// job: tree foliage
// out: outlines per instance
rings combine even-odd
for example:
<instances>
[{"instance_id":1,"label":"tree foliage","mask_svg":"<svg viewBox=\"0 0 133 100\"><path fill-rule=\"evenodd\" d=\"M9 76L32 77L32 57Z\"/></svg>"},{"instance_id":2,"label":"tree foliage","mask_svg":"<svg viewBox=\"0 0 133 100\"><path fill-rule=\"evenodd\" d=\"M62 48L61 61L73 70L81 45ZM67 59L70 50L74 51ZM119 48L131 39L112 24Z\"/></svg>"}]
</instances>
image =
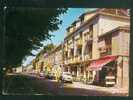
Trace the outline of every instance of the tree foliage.
<instances>
[{"instance_id":1,"label":"tree foliage","mask_svg":"<svg viewBox=\"0 0 133 100\"><path fill-rule=\"evenodd\" d=\"M19 7L15 8L11 7L13 8L7 8L6 11L6 33L6 66L17 66L21 64L24 57L28 55L32 55L31 50L35 50L42 46L41 41L47 40L48 38L49 40L52 35L48 33L51 31L53 31L59 29L58 25L62 23L61 22L59 18L59 16L67 11L67 9L63 8L25 8Z\"/></svg>"},{"instance_id":2,"label":"tree foliage","mask_svg":"<svg viewBox=\"0 0 133 100\"><path fill-rule=\"evenodd\" d=\"M46 53L50 53L50 51L52 51L56 46L52 43L45 45L41 51L37 54L36 58L37 60L40 56L45 54Z\"/></svg>"}]
</instances>

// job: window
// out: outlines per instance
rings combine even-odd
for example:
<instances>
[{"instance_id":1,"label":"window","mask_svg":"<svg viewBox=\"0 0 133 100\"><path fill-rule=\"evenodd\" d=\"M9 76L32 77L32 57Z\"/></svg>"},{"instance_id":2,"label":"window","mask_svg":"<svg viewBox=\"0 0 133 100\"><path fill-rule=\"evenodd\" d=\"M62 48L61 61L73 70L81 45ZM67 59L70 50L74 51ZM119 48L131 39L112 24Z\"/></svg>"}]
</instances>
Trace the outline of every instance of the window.
<instances>
[{"instance_id":1,"label":"window","mask_svg":"<svg viewBox=\"0 0 133 100\"><path fill-rule=\"evenodd\" d=\"M127 16L130 16L130 9L128 9L127 12Z\"/></svg>"},{"instance_id":2,"label":"window","mask_svg":"<svg viewBox=\"0 0 133 100\"><path fill-rule=\"evenodd\" d=\"M93 33L93 24L91 24L89 28L91 33L91 30Z\"/></svg>"},{"instance_id":3,"label":"window","mask_svg":"<svg viewBox=\"0 0 133 100\"><path fill-rule=\"evenodd\" d=\"M71 48L71 55L69 56L74 57L74 48Z\"/></svg>"},{"instance_id":4,"label":"window","mask_svg":"<svg viewBox=\"0 0 133 100\"><path fill-rule=\"evenodd\" d=\"M80 32L80 37L82 41L82 32Z\"/></svg>"},{"instance_id":5,"label":"window","mask_svg":"<svg viewBox=\"0 0 133 100\"><path fill-rule=\"evenodd\" d=\"M92 58L92 45L93 44L89 45L88 49L89 47L89 57Z\"/></svg>"},{"instance_id":6,"label":"window","mask_svg":"<svg viewBox=\"0 0 133 100\"><path fill-rule=\"evenodd\" d=\"M99 48L100 52L100 56L102 57L108 55L110 55L112 51L112 43L110 42L112 42L111 38L112 40L111 36L106 36L108 37L105 37L103 41L105 41L105 47L101 48L101 51Z\"/></svg>"},{"instance_id":7,"label":"window","mask_svg":"<svg viewBox=\"0 0 133 100\"><path fill-rule=\"evenodd\" d=\"M79 19L81 20L81 24L83 24L84 20L84 16L83 16Z\"/></svg>"},{"instance_id":8,"label":"window","mask_svg":"<svg viewBox=\"0 0 133 100\"><path fill-rule=\"evenodd\" d=\"M93 25L94 24L90 25L89 30L90 28L89 35L91 39L93 36Z\"/></svg>"}]
</instances>

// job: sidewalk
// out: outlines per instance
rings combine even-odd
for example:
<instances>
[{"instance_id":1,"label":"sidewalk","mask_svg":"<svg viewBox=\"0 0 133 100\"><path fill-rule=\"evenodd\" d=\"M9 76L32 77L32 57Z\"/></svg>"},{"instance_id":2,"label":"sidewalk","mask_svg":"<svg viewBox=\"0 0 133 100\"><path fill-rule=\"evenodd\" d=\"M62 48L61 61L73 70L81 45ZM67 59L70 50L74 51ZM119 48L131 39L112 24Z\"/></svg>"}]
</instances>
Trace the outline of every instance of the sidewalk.
<instances>
[{"instance_id":1,"label":"sidewalk","mask_svg":"<svg viewBox=\"0 0 133 100\"><path fill-rule=\"evenodd\" d=\"M123 88L109 87L103 87L92 85L87 85L80 82L72 82L74 83L70 86L73 88L79 88L86 89L99 91L108 92L113 94L120 93L128 95L126 94L128 94L128 90L122 89Z\"/></svg>"}]
</instances>

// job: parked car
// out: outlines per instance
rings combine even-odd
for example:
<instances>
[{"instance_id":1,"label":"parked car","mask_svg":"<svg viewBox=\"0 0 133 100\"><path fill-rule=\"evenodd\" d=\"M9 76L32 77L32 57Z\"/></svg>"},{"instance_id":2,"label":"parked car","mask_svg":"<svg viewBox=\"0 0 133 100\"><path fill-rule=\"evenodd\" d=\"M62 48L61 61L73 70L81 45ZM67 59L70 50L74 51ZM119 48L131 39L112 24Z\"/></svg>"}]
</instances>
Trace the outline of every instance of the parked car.
<instances>
[{"instance_id":1,"label":"parked car","mask_svg":"<svg viewBox=\"0 0 133 100\"><path fill-rule=\"evenodd\" d=\"M69 72L63 72L62 77L62 81L67 82L73 83L73 78L71 73Z\"/></svg>"},{"instance_id":2,"label":"parked car","mask_svg":"<svg viewBox=\"0 0 133 100\"><path fill-rule=\"evenodd\" d=\"M44 77L44 73L42 72L40 72L39 75L40 77Z\"/></svg>"},{"instance_id":3,"label":"parked car","mask_svg":"<svg viewBox=\"0 0 133 100\"><path fill-rule=\"evenodd\" d=\"M55 79L55 77L54 73L48 73L46 76L46 78L51 79Z\"/></svg>"}]
</instances>

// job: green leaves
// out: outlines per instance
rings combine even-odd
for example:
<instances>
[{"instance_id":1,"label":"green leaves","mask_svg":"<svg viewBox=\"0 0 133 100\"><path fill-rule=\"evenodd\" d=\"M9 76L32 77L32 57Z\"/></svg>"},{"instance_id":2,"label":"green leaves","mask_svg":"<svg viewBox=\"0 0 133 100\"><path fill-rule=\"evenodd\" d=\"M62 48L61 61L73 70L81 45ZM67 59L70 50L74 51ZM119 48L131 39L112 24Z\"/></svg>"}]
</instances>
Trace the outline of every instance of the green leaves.
<instances>
[{"instance_id":1,"label":"green leaves","mask_svg":"<svg viewBox=\"0 0 133 100\"><path fill-rule=\"evenodd\" d=\"M21 64L23 58L28 55L32 55L31 50L35 50L38 49L43 46L40 42L51 38L51 36L49 33L50 31L54 31L60 28L57 26L62 23L61 22L58 17L62 14L66 12L67 9L63 8L26 8L18 7L16 8L7 8L6 11L6 38L7 36L6 45L6 64L8 65L15 66L19 64ZM50 48L52 47L47 47Z\"/></svg>"}]
</instances>

